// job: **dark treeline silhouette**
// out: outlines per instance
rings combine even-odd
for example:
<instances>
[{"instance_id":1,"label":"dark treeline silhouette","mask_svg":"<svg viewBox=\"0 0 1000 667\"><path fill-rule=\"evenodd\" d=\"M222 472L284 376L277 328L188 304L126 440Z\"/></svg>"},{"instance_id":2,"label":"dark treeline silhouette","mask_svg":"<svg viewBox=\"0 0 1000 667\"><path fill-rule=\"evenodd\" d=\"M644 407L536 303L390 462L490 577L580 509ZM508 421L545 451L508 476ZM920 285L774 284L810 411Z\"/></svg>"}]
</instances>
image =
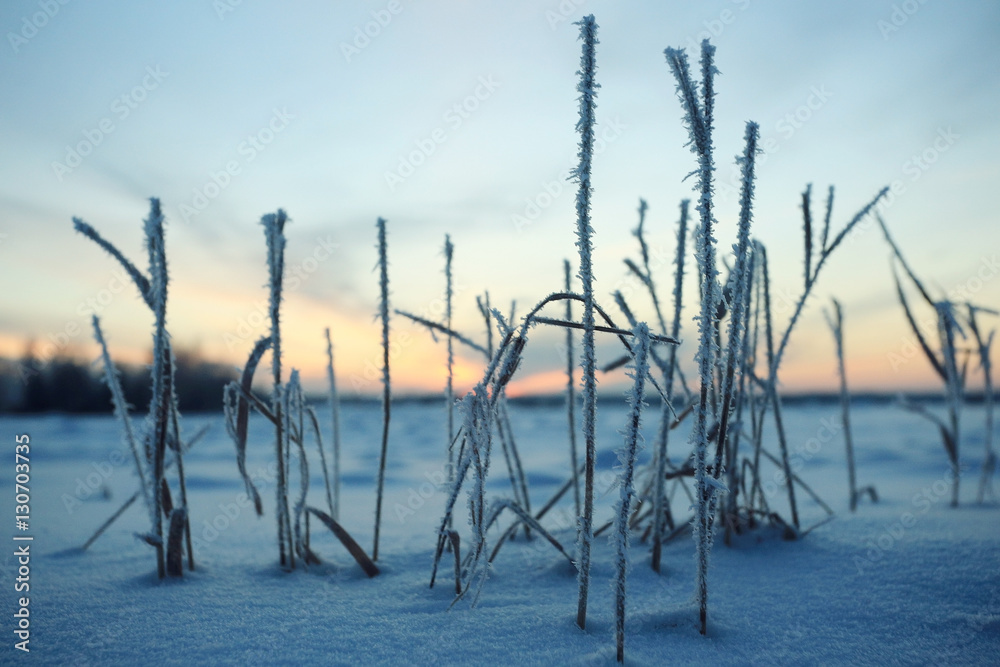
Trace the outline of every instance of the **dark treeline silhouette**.
<instances>
[{"instance_id":1,"label":"dark treeline silhouette","mask_svg":"<svg viewBox=\"0 0 1000 667\"><path fill-rule=\"evenodd\" d=\"M58 357L45 361L38 360L30 351L18 361L0 360L0 413L39 413L52 411L70 413L110 413L112 409L110 391L103 380L103 368L68 357ZM178 352L175 379L180 410L189 412L202 411L221 410L223 387L230 381L237 379L237 372L231 367L206 361L191 353ZM147 409L151 394L150 367L122 364L118 366L126 399L135 410L143 411Z\"/></svg>"}]
</instances>

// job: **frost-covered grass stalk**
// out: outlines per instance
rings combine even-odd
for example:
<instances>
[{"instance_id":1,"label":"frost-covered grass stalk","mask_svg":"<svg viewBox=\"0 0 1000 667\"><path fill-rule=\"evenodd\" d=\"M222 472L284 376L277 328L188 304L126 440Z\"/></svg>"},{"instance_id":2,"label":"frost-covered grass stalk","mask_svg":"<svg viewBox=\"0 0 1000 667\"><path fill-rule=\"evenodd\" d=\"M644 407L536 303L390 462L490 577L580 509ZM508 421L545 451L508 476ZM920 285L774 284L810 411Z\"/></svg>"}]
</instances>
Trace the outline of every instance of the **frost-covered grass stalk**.
<instances>
[{"instance_id":1,"label":"frost-covered grass stalk","mask_svg":"<svg viewBox=\"0 0 1000 667\"><path fill-rule=\"evenodd\" d=\"M645 379L649 372L648 356L650 345L648 325L640 322L633 330L636 343L633 369L629 374L633 379L633 386L627 398L631 411L624 433L624 445L618 452L618 459L622 467L619 477L619 499L615 504L615 530L611 538L616 551L615 610L615 631L617 662L624 662L624 643L626 588L626 579L629 568L629 521L632 499L635 494L634 481L636 459L640 445L640 424L645 386Z\"/></svg>"},{"instance_id":2,"label":"frost-covered grass stalk","mask_svg":"<svg viewBox=\"0 0 1000 667\"><path fill-rule=\"evenodd\" d=\"M166 451L172 450L177 465L181 507L173 508L163 516L171 521L170 529L172 540L168 540L165 556L167 573L173 576L182 576L183 548L180 537L186 537L189 567L194 570L193 552L187 510L187 494L179 427L179 413L175 388L175 361L166 326L166 307L169 280L165 246L164 219L159 200L152 197L150 214L144 222L149 263L150 285L155 321L154 330L152 383L153 388L149 414L152 421L156 454L154 469L158 485L169 496L169 486L165 479ZM164 503L173 505L172 501L164 499Z\"/></svg>"},{"instance_id":3,"label":"frost-covered grass stalk","mask_svg":"<svg viewBox=\"0 0 1000 667\"><path fill-rule=\"evenodd\" d=\"M377 482L377 493L372 560L377 561L378 557L380 529L388 439L391 410L391 392L389 346L389 288L386 231L386 220L380 217L377 221L379 264L380 305L381 334L383 357L383 369L382 378L383 390L382 401L383 423Z\"/></svg>"},{"instance_id":4,"label":"frost-covered grass stalk","mask_svg":"<svg viewBox=\"0 0 1000 667\"><path fill-rule=\"evenodd\" d=\"M749 409L751 413L751 432L756 434L756 402L753 382L747 380L755 377L755 355L752 351L756 351L759 327L759 308L753 315L753 325L751 325L751 308L755 286L759 286L756 265L757 259L754 245L751 241L752 250L744 269L745 283L745 290L743 294L733 296L742 300L742 311L746 320L741 341L738 362L741 366L741 372L736 391L739 398L735 403L734 424L742 424L744 409ZM740 529L738 500L744 475L738 455L743 428L735 428L727 444L726 461L726 484L728 491L725 501L724 520L726 545L730 544L731 536L734 529ZM744 459L742 466L745 470L748 459ZM756 482L756 471L752 471L751 475Z\"/></svg>"},{"instance_id":5,"label":"frost-covered grass stalk","mask_svg":"<svg viewBox=\"0 0 1000 667\"><path fill-rule=\"evenodd\" d=\"M715 462L712 473L716 480L722 479L724 456L731 445L727 439L731 413L742 399L737 390L741 379L744 362L740 353L743 348L743 338L746 334L745 319L746 294L750 280L750 231L755 182L755 158L758 151L759 127L756 122L747 122L745 132L745 151L738 161L741 167L741 193L737 243L734 245L735 261L730 280L732 287L724 373L721 390L722 400L719 410ZM714 495L709 500L709 525L708 538L711 545L712 534L710 529L716 501L714 487L708 490Z\"/></svg>"},{"instance_id":6,"label":"frost-covered grass stalk","mask_svg":"<svg viewBox=\"0 0 1000 667\"><path fill-rule=\"evenodd\" d=\"M579 277L582 283L583 307L582 323L584 328L582 342L583 392L583 430L585 445L585 473L584 508L579 520L578 545L578 581L579 587L577 625L585 630L590 576L590 559L593 534L594 474L596 455L595 429L596 413L596 376L594 294L592 265L591 186L591 172L593 153L596 97L598 85L595 79L596 62L595 57L597 24L593 15L586 15L576 25L580 25L580 37L583 42L579 83L577 89L579 93L579 119L576 127L580 135L578 155L579 162L572 175L579 184L576 200L577 220L577 245L580 257Z\"/></svg>"},{"instance_id":7,"label":"frost-covered grass stalk","mask_svg":"<svg viewBox=\"0 0 1000 667\"><path fill-rule=\"evenodd\" d=\"M296 443L299 462L299 494L294 503L293 540L294 552L298 554L306 567L310 561L310 555L308 525L303 529L303 518L306 506L309 478L308 464L305 448L304 419L306 408L298 369L292 368L290 374L289 381L283 393L283 413L285 420L285 431L290 441ZM327 491L328 503L333 504L328 482ZM322 444L320 440L319 445L322 454ZM297 437L292 437L293 430Z\"/></svg>"},{"instance_id":8,"label":"frost-covered grass stalk","mask_svg":"<svg viewBox=\"0 0 1000 667\"><path fill-rule=\"evenodd\" d=\"M92 323L95 339L101 349L101 357L104 369L105 382L110 390L115 413L122 423L123 431L123 439L132 453L135 462L144 501L152 523L153 519L153 490L150 484L145 462L139 451L138 440L128 410L128 406L120 380L120 375L111 358L97 315L92 315Z\"/></svg>"},{"instance_id":9,"label":"frost-covered grass stalk","mask_svg":"<svg viewBox=\"0 0 1000 667\"><path fill-rule=\"evenodd\" d=\"M838 372L840 380L840 400L842 412L842 423L844 431L849 483L849 505L851 513L856 510L858 495L853 443L849 417L850 409L850 398L847 385L843 338L843 317L841 305L836 299L832 299L833 307L833 315L824 313L835 340L838 363Z\"/></svg>"},{"instance_id":10,"label":"frost-covered grass stalk","mask_svg":"<svg viewBox=\"0 0 1000 667\"><path fill-rule=\"evenodd\" d=\"M578 452L576 432L576 389L574 377L576 362L574 348L574 336L571 328L566 328L567 379L567 413L570 453L571 472L575 512L578 518L581 514L581 503L579 483L579 473ZM564 262L564 269L565 289L567 293L572 292L571 269L571 263L567 258ZM572 300L566 300L566 321L572 321Z\"/></svg>"},{"instance_id":11,"label":"frost-covered grass stalk","mask_svg":"<svg viewBox=\"0 0 1000 667\"><path fill-rule=\"evenodd\" d=\"M454 352L453 337L449 335L446 342L447 348L447 379L445 396L446 400L447 418L448 477L449 483L453 481L454 475L454 453L452 444L455 438L454 425ZM446 288L445 293L445 325L450 331L453 327L453 280L452 267L454 248L449 235L446 235L444 248Z\"/></svg>"},{"instance_id":12,"label":"frost-covered grass stalk","mask_svg":"<svg viewBox=\"0 0 1000 667\"><path fill-rule=\"evenodd\" d=\"M163 249L162 215L158 205L153 203L149 216L145 221L145 230L150 270L150 292L154 317L154 339L151 377L152 381L152 393L147 424L151 432L153 451L153 480L157 509L154 521L154 535L161 542L157 546L158 560L162 561L164 553L162 521L163 516L161 492L164 474L164 465L167 443L169 415L169 398L166 393L165 371L167 358L165 328L167 285L167 272ZM160 562L158 568L165 568L165 563ZM161 579L165 574L160 570Z\"/></svg>"},{"instance_id":13,"label":"frost-covered grass stalk","mask_svg":"<svg viewBox=\"0 0 1000 667\"><path fill-rule=\"evenodd\" d=\"M714 334L719 293L715 253L712 205L714 163L713 158L712 133L714 102L714 48L707 39L702 42L701 66L702 74L702 97L700 101L696 86L691 79L687 56L682 49L667 48L664 55L677 83L677 91L684 110L684 120L689 133L691 149L698 159L696 188L699 192L698 209L700 220L696 241L696 255L702 286L700 314L698 318L699 342L697 357L701 385L692 438L695 454L696 505L693 530L696 543L696 596L699 606L700 632L705 635L707 628L707 572L710 547L709 518L710 477L707 471L708 425L711 409L709 398L716 352Z\"/></svg>"},{"instance_id":14,"label":"frost-covered grass stalk","mask_svg":"<svg viewBox=\"0 0 1000 667\"><path fill-rule=\"evenodd\" d=\"M280 307L282 298L285 240L283 230L288 218L284 210L278 209L277 213L264 215L261 219L267 247L269 280L269 315L271 323L272 379L271 409L274 417L277 466L276 502L276 514L280 563L282 567L294 568L294 554L287 485L288 439L285 427L282 375L282 348L280 318Z\"/></svg>"},{"instance_id":15,"label":"frost-covered grass stalk","mask_svg":"<svg viewBox=\"0 0 1000 667\"><path fill-rule=\"evenodd\" d=\"M164 576L165 565L164 536L162 524L164 499L160 498L164 484L164 468L172 404L172 397L169 391L170 380L166 376L170 367L169 353L166 329L167 271L163 233L163 219L158 200L153 199L150 214L144 222L150 269L150 292L154 317L154 331L152 375L152 393L147 424L152 435L153 453L153 481L159 506L154 523L154 535L160 542L157 546L160 576Z\"/></svg>"},{"instance_id":16,"label":"frost-covered grass stalk","mask_svg":"<svg viewBox=\"0 0 1000 667\"><path fill-rule=\"evenodd\" d=\"M669 511L669 504L666 493L667 451L670 427L669 412L663 412L658 432L656 461L657 465L654 492L653 544L651 564L654 571L659 572L662 551L663 533ZM676 268L673 294L674 308L671 333L671 338L678 339L680 334L680 320L683 301L682 297L685 251L687 235L689 200L685 199L680 202L680 219L678 223L677 242L675 261ZM673 400L674 375L677 365L677 345L671 345L668 355L667 376L664 380L668 402ZM665 411L670 407L665 405Z\"/></svg>"},{"instance_id":17,"label":"frost-covered grass stalk","mask_svg":"<svg viewBox=\"0 0 1000 667\"><path fill-rule=\"evenodd\" d=\"M327 345L327 356L328 360L327 371L332 422L332 517L335 521L339 521L340 494L341 467L340 406L336 380L334 361L334 351L331 337L330 328L325 328L325 334Z\"/></svg>"}]
</instances>

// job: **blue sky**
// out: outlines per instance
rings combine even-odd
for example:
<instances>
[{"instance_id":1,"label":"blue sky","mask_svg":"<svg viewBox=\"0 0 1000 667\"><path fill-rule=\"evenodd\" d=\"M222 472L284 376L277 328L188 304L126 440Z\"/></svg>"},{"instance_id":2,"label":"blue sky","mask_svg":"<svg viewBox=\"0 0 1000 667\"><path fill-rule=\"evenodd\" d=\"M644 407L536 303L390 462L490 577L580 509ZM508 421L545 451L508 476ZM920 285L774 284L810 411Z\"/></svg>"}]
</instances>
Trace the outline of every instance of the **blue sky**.
<instances>
[{"instance_id":1,"label":"blue sky","mask_svg":"<svg viewBox=\"0 0 1000 667\"><path fill-rule=\"evenodd\" d=\"M0 9L0 131L4 143L0 169L0 353L17 356L31 337L43 357L65 352L91 356L89 313L98 310L117 356L140 360L148 349L150 317L131 289L122 288L111 259L71 230L71 216L81 216L139 261L146 197L159 196L168 216L168 256L173 280L168 320L177 344L237 364L264 330L261 309L267 272L260 216L283 206L291 216L287 262L295 278L285 308L288 361L318 383L324 361L323 326L333 327L344 384L360 392L377 390L370 368L377 364L375 218L388 218L393 306L434 316L441 308L444 234L455 242L456 325L483 337L474 297L489 289L493 304L528 306L562 285L562 258L575 259L573 187L563 180L575 157L576 72L580 48L573 20L592 12L600 25L598 135L604 139L594 167L595 270L599 295L629 286L622 258L637 254L632 231L639 197L649 200L649 240L666 258L656 274L668 283L678 201L690 195L692 162L663 48L694 45L706 35L718 46L716 147L720 249L734 242L737 197L726 189L747 120L759 121L767 154L761 158L754 234L769 247L780 320L802 287L801 191L810 182L819 196L835 184L834 228L843 224L881 188L896 182L896 194L883 213L915 269L941 294L962 292L981 304L1000 307L1000 242L993 189L999 180L1000 6L993 2L601 2L456 2L272 3L199 0L176 3L8 1ZM831 295L844 303L850 373L859 387L934 386L927 361L910 354L907 331L893 291L887 246L873 227L833 255L787 356L784 380L789 388L834 387L833 343L820 314ZM443 382L442 344L399 321L395 362L401 387L432 390ZM558 334L537 332L523 371L527 389L549 387L561 367ZM480 361L473 354L464 358L460 377L473 380ZM648 303L636 292L635 309L650 318Z\"/></svg>"}]
</instances>

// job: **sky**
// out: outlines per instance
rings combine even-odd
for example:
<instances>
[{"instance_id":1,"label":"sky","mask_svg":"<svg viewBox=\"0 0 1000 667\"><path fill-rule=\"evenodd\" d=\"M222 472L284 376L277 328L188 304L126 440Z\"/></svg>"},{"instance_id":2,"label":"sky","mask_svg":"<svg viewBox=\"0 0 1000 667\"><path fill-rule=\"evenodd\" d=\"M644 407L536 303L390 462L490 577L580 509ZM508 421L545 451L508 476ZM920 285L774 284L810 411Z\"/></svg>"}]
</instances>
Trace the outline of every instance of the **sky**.
<instances>
[{"instance_id":1,"label":"sky","mask_svg":"<svg viewBox=\"0 0 1000 667\"><path fill-rule=\"evenodd\" d=\"M649 202L646 226L655 277L668 303L679 200L693 196L693 161L663 49L684 46L695 60L701 38L717 45L716 144L718 241L723 256L734 242L738 200L731 183L747 120L757 121L762 133L753 234L769 249L777 326L783 328L802 289L801 192L812 183L817 218L830 185L837 187L831 227L837 231L884 186L894 188L881 211L910 263L935 295L1000 308L1000 238L993 189L1000 180L1000 5L994 2L864 1L813 3L742 0L689 3L580 0L541 2L320 2L11 0L0 5L0 138L0 355L17 358L32 340L37 357L96 356L89 315L98 314L115 358L139 363L149 356L152 317L112 259L72 229L71 218L79 215L143 267L142 225L151 195L161 199L167 218L167 252L171 275L167 322L176 347L239 366L266 331L266 253L260 216L284 207L289 216L283 325L286 367L300 368L309 387L321 388L325 371L324 327L332 329L342 391L376 394L380 364L375 221L388 220L391 306L435 319L443 316L445 234L454 242L455 327L479 342L486 339L475 298L488 292L492 305L521 312L563 285L563 259L576 263L574 185L565 179L576 155L578 28L571 23L592 12L599 24L597 137L592 200L598 301L617 314L610 293L621 288L641 319L654 318L649 301L622 261L639 253L633 233L640 196ZM894 290L888 246L871 221L829 258L791 341L781 374L786 391L814 391L837 387L834 342L821 314L833 296L843 302L848 376L853 389L896 390L938 387L930 366L913 343ZM445 344L397 316L393 321L392 381L399 392L440 391L445 379ZM564 332L535 328L513 391L552 392L564 386ZM484 364L475 352L460 349L456 375L461 388L474 383ZM682 357L694 357L694 295L686 291ZM617 357L615 340L600 341L601 359ZM620 386L622 374L601 378L606 391Z\"/></svg>"}]
</instances>

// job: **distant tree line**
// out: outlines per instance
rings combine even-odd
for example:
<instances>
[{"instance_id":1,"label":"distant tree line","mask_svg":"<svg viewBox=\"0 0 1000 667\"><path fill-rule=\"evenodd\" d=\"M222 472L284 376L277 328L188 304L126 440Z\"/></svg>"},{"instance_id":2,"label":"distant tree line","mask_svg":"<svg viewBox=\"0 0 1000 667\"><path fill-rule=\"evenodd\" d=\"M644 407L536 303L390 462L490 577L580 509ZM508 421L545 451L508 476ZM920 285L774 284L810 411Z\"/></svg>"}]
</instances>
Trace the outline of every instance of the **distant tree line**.
<instances>
[{"instance_id":1,"label":"distant tree line","mask_svg":"<svg viewBox=\"0 0 1000 667\"><path fill-rule=\"evenodd\" d=\"M110 413L112 409L110 392L103 380L101 369L76 359L61 356L42 362L29 352L19 360L0 359L0 413L40 413L52 411L70 413ZM175 378L180 410L188 412L221 410L223 386L237 378L236 370L229 366L206 361L191 353L180 353L176 360ZM118 367L127 402L137 411L147 410L151 394L150 370L148 366L122 364Z\"/></svg>"}]
</instances>

